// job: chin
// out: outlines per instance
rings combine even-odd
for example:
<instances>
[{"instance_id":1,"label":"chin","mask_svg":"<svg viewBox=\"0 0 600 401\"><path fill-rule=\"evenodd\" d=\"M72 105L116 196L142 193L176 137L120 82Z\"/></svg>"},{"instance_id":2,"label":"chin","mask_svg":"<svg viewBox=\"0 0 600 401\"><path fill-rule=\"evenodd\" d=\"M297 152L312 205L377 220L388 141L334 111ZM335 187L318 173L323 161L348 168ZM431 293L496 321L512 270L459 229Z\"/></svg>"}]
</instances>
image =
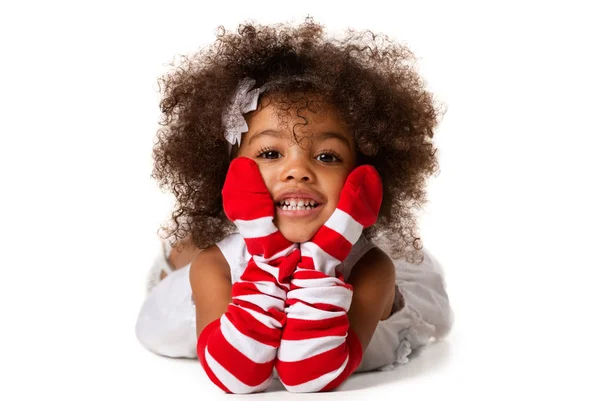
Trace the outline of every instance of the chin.
<instances>
[{"instance_id":1,"label":"chin","mask_svg":"<svg viewBox=\"0 0 600 401\"><path fill-rule=\"evenodd\" d=\"M280 230L283 236L289 241L295 243L303 243L311 240L315 234L317 230L312 231L298 230L292 227L286 228L281 228Z\"/></svg>"}]
</instances>

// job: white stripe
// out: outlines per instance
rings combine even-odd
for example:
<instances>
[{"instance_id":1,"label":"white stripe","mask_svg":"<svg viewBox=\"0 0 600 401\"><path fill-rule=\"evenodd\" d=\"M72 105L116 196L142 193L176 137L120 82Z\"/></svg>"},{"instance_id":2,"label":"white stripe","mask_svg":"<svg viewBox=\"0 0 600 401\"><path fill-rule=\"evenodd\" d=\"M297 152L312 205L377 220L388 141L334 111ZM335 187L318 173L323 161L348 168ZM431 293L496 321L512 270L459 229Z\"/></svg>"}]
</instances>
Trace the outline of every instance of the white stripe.
<instances>
[{"instance_id":1,"label":"white stripe","mask_svg":"<svg viewBox=\"0 0 600 401\"><path fill-rule=\"evenodd\" d=\"M271 308L275 308L280 311L283 311L285 301L267 295L259 294L249 294L245 295L239 295L232 298L248 302L258 306L267 312Z\"/></svg>"},{"instance_id":2,"label":"white stripe","mask_svg":"<svg viewBox=\"0 0 600 401\"><path fill-rule=\"evenodd\" d=\"M301 288L290 290L287 295L287 300L294 299L298 299L304 303L313 305L317 303L322 303L330 305L334 305L344 309L347 312L349 308L352 300L353 291L345 287L337 286L339 287L333 287Z\"/></svg>"},{"instance_id":3,"label":"white stripe","mask_svg":"<svg viewBox=\"0 0 600 401\"><path fill-rule=\"evenodd\" d=\"M256 258L254 258L256 264L259 268L272 276L276 279L278 279L279 271L279 269L261 261L256 260Z\"/></svg>"},{"instance_id":4,"label":"white stripe","mask_svg":"<svg viewBox=\"0 0 600 401\"><path fill-rule=\"evenodd\" d=\"M296 271L299 272L311 272L315 270L316 269L309 268L305 268L297 267ZM309 255L304 255L307 256L311 256Z\"/></svg>"},{"instance_id":5,"label":"white stripe","mask_svg":"<svg viewBox=\"0 0 600 401\"><path fill-rule=\"evenodd\" d=\"M295 286L304 288L311 287L330 287L344 285L345 283L341 280L336 277L321 277L323 278L303 279L292 279L291 282Z\"/></svg>"},{"instance_id":6,"label":"white stripe","mask_svg":"<svg viewBox=\"0 0 600 401\"><path fill-rule=\"evenodd\" d=\"M330 218L326 221L324 225L340 234L353 245L357 242L360 237L364 227L355 220L347 213L339 209L336 209Z\"/></svg>"},{"instance_id":7,"label":"white stripe","mask_svg":"<svg viewBox=\"0 0 600 401\"><path fill-rule=\"evenodd\" d=\"M262 383L256 386L249 386L240 381L213 358L208 351L208 347L205 348L205 359L210 369L224 386L233 393L238 394L245 394L263 391L268 388L273 378L272 373L269 378Z\"/></svg>"},{"instance_id":8,"label":"white stripe","mask_svg":"<svg viewBox=\"0 0 600 401\"><path fill-rule=\"evenodd\" d=\"M340 375L344 370L349 360L348 356L340 368L328 373L323 375L318 378L312 380L299 385L289 386L282 382L285 388L290 392L298 393L303 392L317 392L321 390L325 387Z\"/></svg>"},{"instance_id":9,"label":"white stripe","mask_svg":"<svg viewBox=\"0 0 600 401\"><path fill-rule=\"evenodd\" d=\"M282 299L286 299L286 291L277 286L274 282L268 281L254 281L240 280L235 283L250 283L254 284L259 292L265 295L270 295Z\"/></svg>"},{"instance_id":10,"label":"white stripe","mask_svg":"<svg viewBox=\"0 0 600 401\"><path fill-rule=\"evenodd\" d=\"M344 311L325 311L305 304L301 302L299 302L285 308L285 312L288 318L300 319L305 320L321 320L333 318L345 315L348 313Z\"/></svg>"},{"instance_id":11,"label":"white stripe","mask_svg":"<svg viewBox=\"0 0 600 401\"><path fill-rule=\"evenodd\" d=\"M265 217L259 218L252 220L235 220L234 223L238 229L240 234L244 238L258 238L267 236L277 231L277 227L273 224L273 216L269 216Z\"/></svg>"},{"instance_id":12,"label":"white stripe","mask_svg":"<svg viewBox=\"0 0 600 401\"><path fill-rule=\"evenodd\" d=\"M297 362L323 353L338 347L346 342L346 336L325 336L302 340L282 340L279 348L277 352L277 359L283 362Z\"/></svg>"},{"instance_id":13,"label":"white stripe","mask_svg":"<svg viewBox=\"0 0 600 401\"><path fill-rule=\"evenodd\" d=\"M258 321L268 328L273 329L282 329L282 324L278 320L268 315L260 313L254 310L238 305L232 304L233 306L244 310L250 314Z\"/></svg>"},{"instance_id":14,"label":"white stripe","mask_svg":"<svg viewBox=\"0 0 600 401\"><path fill-rule=\"evenodd\" d=\"M277 353L277 348L258 341L246 335L237 329L233 323L227 318L225 313L221 318L221 332L230 345L246 356L255 363L264 363L272 361L275 357Z\"/></svg>"},{"instance_id":15,"label":"white stripe","mask_svg":"<svg viewBox=\"0 0 600 401\"><path fill-rule=\"evenodd\" d=\"M312 257L315 268L329 276L335 276L335 268L341 264L341 262L332 256L328 254L313 242L305 242L300 245L301 254L304 256L308 256Z\"/></svg>"}]
</instances>

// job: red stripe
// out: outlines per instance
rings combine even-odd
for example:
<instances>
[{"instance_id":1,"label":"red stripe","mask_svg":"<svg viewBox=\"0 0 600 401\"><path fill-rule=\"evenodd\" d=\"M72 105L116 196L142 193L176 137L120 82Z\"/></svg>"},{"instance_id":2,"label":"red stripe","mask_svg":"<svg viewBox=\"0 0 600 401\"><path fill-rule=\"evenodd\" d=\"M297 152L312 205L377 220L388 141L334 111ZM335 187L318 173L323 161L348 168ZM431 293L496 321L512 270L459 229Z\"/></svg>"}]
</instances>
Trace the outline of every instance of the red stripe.
<instances>
[{"instance_id":1,"label":"red stripe","mask_svg":"<svg viewBox=\"0 0 600 401\"><path fill-rule=\"evenodd\" d=\"M253 160L246 158L236 158L230 163L229 170L224 183L222 193L224 210L229 219L233 221L240 219L243 220L252 220L263 217L270 216L274 216L275 210L275 206L272 198L264 182L257 164Z\"/></svg>"},{"instance_id":2,"label":"red stripe","mask_svg":"<svg viewBox=\"0 0 600 401\"><path fill-rule=\"evenodd\" d=\"M295 248L290 254L284 257L277 258L274 262L269 262L270 265L275 266L279 269L278 277L278 281L282 283L289 283L291 277L296 269L301 256L299 248Z\"/></svg>"},{"instance_id":3,"label":"red stripe","mask_svg":"<svg viewBox=\"0 0 600 401\"><path fill-rule=\"evenodd\" d=\"M213 358L225 369L243 383L249 386L256 386L262 383L269 378L272 372L274 364L274 360L266 363L256 363L250 360L236 349L224 338L220 329L220 318L206 326L199 336L197 346L197 352L199 360L210 380L227 393L233 393L218 378L210 368L205 357L205 350L208 346L208 351Z\"/></svg>"},{"instance_id":4,"label":"red stripe","mask_svg":"<svg viewBox=\"0 0 600 401\"><path fill-rule=\"evenodd\" d=\"M198 339L197 346L197 354L200 362L205 372L211 381L224 391L227 393L232 393L214 374L208 365L205 358L205 349L208 342L214 334L220 327L220 319L217 319L206 326L201 333Z\"/></svg>"},{"instance_id":5,"label":"red stripe","mask_svg":"<svg viewBox=\"0 0 600 401\"><path fill-rule=\"evenodd\" d=\"M256 194L242 194L244 193L229 194L226 202L230 207L223 207L230 221L241 220L249 221L266 217L274 217L275 213L275 205L268 191L264 193L258 195Z\"/></svg>"},{"instance_id":6,"label":"red stripe","mask_svg":"<svg viewBox=\"0 0 600 401\"><path fill-rule=\"evenodd\" d=\"M264 363L256 363L251 360L244 354L239 351L226 340L219 329L211 338L207 345L208 352L223 368L243 383L249 386L256 386L264 382L269 377L272 372L275 360Z\"/></svg>"},{"instance_id":7,"label":"red stripe","mask_svg":"<svg viewBox=\"0 0 600 401\"><path fill-rule=\"evenodd\" d=\"M280 378L281 382L288 386L294 386L302 384L338 369L344 362L348 355L348 362L342 372L334 379L322 388L315 390L323 392L336 388L346 380L359 366L363 356L362 346L359 339L351 328L348 328L348 335L345 343L334 349L301 361L291 362L283 362L276 359L275 366Z\"/></svg>"},{"instance_id":8,"label":"red stripe","mask_svg":"<svg viewBox=\"0 0 600 401\"><path fill-rule=\"evenodd\" d=\"M344 343L333 349L303 360L292 362L284 362L276 359L275 366L280 378L281 382L288 386L295 386L313 380L337 369L342 365L348 354L348 345Z\"/></svg>"},{"instance_id":9,"label":"red stripe","mask_svg":"<svg viewBox=\"0 0 600 401\"><path fill-rule=\"evenodd\" d=\"M364 227L368 227L376 222L383 196L381 179L373 166L365 165L356 168L348 177L345 185L341 193L337 208L344 211L350 215L360 224Z\"/></svg>"},{"instance_id":10,"label":"red stripe","mask_svg":"<svg viewBox=\"0 0 600 401\"><path fill-rule=\"evenodd\" d=\"M275 306L281 302L281 311L284 307L284 302L282 299L275 296L274 295L264 294L261 292L254 289L249 288L252 283L249 283L245 286L237 285L243 283L236 283L236 289L231 291L231 297L235 298L254 295L260 295L272 298L275 302ZM244 299L235 299L234 301L236 304L240 302L244 302ZM259 307L265 312L267 311L258 304L254 304ZM250 300L246 302L250 302L254 303ZM273 306L271 304L271 309Z\"/></svg>"},{"instance_id":11,"label":"red stripe","mask_svg":"<svg viewBox=\"0 0 600 401\"><path fill-rule=\"evenodd\" d=\"M351 251L352 244L340 234L326 226L322 226L317 232L312 240L319 247L328 254L340 261L344 261Z\"/></svg>"},{"instance_id":12,"label":"red stripe","mask_svg":"<svg viewBox=\"0 0 600 401\"><path fill-rule=\"evenodd\" d=\"M251 302L239 299L234 299L233 302L237 305L242 306L246 308L251 309L259 313L263 314L267 313L273 316L275 316L274 312L280 313L284 313L283 312L273 308L272 307L267 310L264 309L258 305L255 304ZM277 316L276 318L280 321L281 321Z\"/></svg>"},{"instance_id":13,"label":"red stripe","mask_svg":"<svg viewBox=\"0 0 600 401\"><path fill-rule=\"evenodd\" d=\"M347 315L343 315L327 319L315 320L308 320L291 318L288 316L286 323L285 330L283 331L282 340L303 340L328 336L345 336L347 332L349 321Z\"/></svg>"},{"instance_id":14,"label":"red stripe","mask_svg":"<svg viewBox=\"0 0 600 401\"><path fill-rule=\"evenodd\" d=\"M257 288L255 282L240 281L233 284L232 289L232 297L242 296L247 295L254 295L261 294Z\"/></svg>"},{"instance_id":15,"label":"red stripe","mask_svg":"<svg viewBox=\"0 0 600 401\"><path fill-rule=\"evenodd\" d=\"M348 333L347 342L349 349L349 360L344 370L337 378L333 380L320 391L329 391L336 388L346 380L359 366L363 356L363 351L362 346L358 337L353 330L349 327Z\"/></svg>"},{"instance_id":16,"label":"red stripe","mask_svg":"<svg viewBox=\"0 0 600 401\"><path fill-rule=\"evenodd\" d=\"M270 273L264 270L257 266L256 262L251 258L248 263L241 276L240 275L241 280L250 281L267 281L275 283L277 282L276 278ZM234 286L237 282L233 284Z\"/></svg>"},{"instance_id":17,"label":"red stripe","mask_svg":"<svg viewBox=\"0 0 600 401\"><path fill-rule=\"evenodd\" d=\"M266 236L254 238L244 238L248 252L252 255L260 255L266 258L269 258L289 247L292 243L283 236L281 232L278 229L277 231Z\"/></svg>"},{"instance_id":18,"label":"red stripe","mask_svg":"<svg viewBox=\"0 0 600 401\"><path fill-rule=\"evenodd\" d=\"M342 308L335 305L328 304L322 303L318 303L312 304L304 301L300 299L290 299L286 300L286 306L290 306L295 304L297 303L301 303L310 307L323 311L335 312L339 312L342 311L347 312L346 310Z\"/></svg>"},{"instance_id":19,"label":"red stripe","mask_svg":"<svg viewBox=\"0 0 600 401\"><path fill-rule=\"evenodd\" d=\"M278 347L280 342L281 333L281 329L275 328L269 328L262 323L256 320L256 318L248 312L232 305L229 305L226 313L225 314L234 327L243 334L264 344L274 347Z\"/></svg>"},{"instance_id":20,"label":"red stripe","mask_svg":"<svg viewBox=\"0 0 600 401\"><path fill-rule=\"evenodd\" d=\"M315 270L314 261L312 257L308 256L302 255L300 260L298 263L298 268L305 269L308 271L305 271L302 270L294 272L294 276L298 274L313 274L320 273L321 276L325 273L320 272L317 270Z\"/></svg>"},{"instance_id":21,"label":"red stripe","mask_svg":"<svg viewBox=\"0 0 600 401\"><path fill-rule=\"evenodd\" d=\"M266 272L261 275L260 273L256 274L253 272L244 272L241 277L241 281L235 282L232 287L232 296L236 296L256 294L260 294L267 295L262 293L259 289L256 283L260 281L261 282L267 282L275 286L284 291L288 291L285 287L279 284L275 278ZM254 270L259 268L255 268Z\"/></svg>"}]
</instances>

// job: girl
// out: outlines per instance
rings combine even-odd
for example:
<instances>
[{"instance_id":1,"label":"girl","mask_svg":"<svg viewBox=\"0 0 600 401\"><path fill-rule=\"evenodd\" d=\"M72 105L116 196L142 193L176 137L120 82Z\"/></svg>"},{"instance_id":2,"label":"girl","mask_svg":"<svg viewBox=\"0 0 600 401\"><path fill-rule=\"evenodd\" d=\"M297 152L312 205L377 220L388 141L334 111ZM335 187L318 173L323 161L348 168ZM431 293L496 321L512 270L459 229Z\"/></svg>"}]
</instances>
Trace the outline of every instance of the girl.
<instances>
[{"instance_id":1,"label":"girl","mask_svg":"<svg viewBox=\"0 0 600 401\"><path fill-rule=\"evenodd\" d=\"M210 379L225 392L243 393L264 391L275 373L290 392L326 391L337 387L353 372L385 369L404 362L413 350L448 334L453 321L441 269L433 257L423 250L417 235L415 210L425 202L425 180L438 169L432 135L440 115L414 68L410 51L382 36L350 31L343 41L326 38L323 27L308 19L300 27L242 24L236 32L220 31L214 45L183 61L182 65L162 80L164 96L161 105L164 116L154 152L154 178L176 195L177 205L167 237L151 271L148 293L137 320L136 333L142 345L163 356L198 358Z\"/></svg>"}]
</instances>

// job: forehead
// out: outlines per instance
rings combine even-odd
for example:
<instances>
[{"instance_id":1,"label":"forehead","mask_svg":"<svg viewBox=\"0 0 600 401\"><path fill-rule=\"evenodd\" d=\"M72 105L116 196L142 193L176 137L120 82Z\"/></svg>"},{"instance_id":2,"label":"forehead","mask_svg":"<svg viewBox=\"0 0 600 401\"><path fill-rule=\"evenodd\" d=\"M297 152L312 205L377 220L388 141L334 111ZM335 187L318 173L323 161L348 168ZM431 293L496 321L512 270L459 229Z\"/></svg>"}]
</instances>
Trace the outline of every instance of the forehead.
<instances>
[{"instance_id":1,"label":"forehead","mask_svg":"<svg viewBox=\"0 0 600 401\"><path fill-rule=\"evenodd\" d=\"M293 131L296 135L309 136L320 133L329 132L336 132L347 138L350 143L354 140L350 127L344 122L335 106L316 95L296 94L287 95L269 94L260 98L257 110L247 114L246 118L249 128L249 134L268 129L275 129L289 133Z\"/></svg>"}]
</instances>

